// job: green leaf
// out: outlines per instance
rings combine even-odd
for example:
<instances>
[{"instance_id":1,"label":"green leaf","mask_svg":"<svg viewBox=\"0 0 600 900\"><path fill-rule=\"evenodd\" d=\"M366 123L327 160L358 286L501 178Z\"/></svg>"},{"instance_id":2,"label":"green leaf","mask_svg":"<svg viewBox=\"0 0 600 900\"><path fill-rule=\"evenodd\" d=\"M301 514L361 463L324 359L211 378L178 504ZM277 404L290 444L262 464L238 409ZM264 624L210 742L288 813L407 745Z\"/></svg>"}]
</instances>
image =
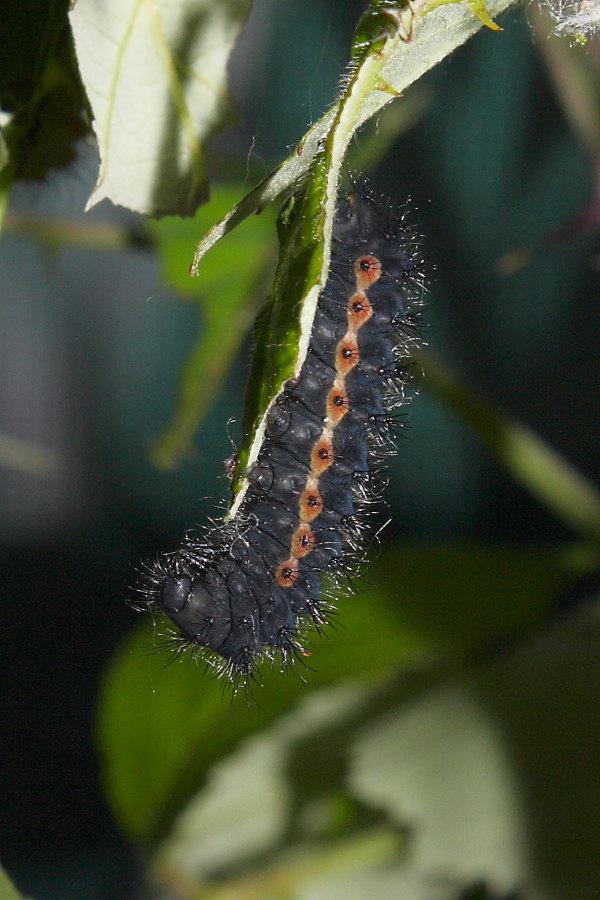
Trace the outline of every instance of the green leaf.
<instances>
[{"instance_id":1,"label":"green leaf","mask_svg":"<svg viewBox=\"0 0 600 900\"><path fill-rule=\"evenodd\" d=\"M353 682L336 688L317 692L305 698L292 714L284 716L269 728L243 742L238 750L212 767L205 786L191 801L177 818L172 832L159 851L160 867L177 870L185 879L202 880L223 869L236 867L255 856L274 849L287 829L288 818L293 806L292 786L289 782L290 753L299 739L319 742L324 734L344 723L366 699L367 691Z\"/></svg>"},{"instance_id":2,"label":"green leaf","mask_svg":"<svg viewBox=\"0 0 600 900\"><path fill-rule=\"evenodd\" d=\"M329 247L337 181L337 174L331 166L328 155L323 155L303 193L285 207L279 220L280 249L279 262L271 298L257 323L254 354L246 395L242 441L238 450L232 488L234 503L228 515L233 515L247 487L246 473L256 458L263 440L266 410L287 379L298 374L307 349L318 296L326 281L329 262Z\"/></svg>"},{"instance_id":3,"label":"green leaf","mask_svg":"<svg viewBox=\"0 0 600 900\"><path fill-rule=\"evenodd\" d=\"M105 197L118 204L149 215L191 214L208 195L202 148L206 141L232 120L233 106L226 93L226 71L229 55L250 4L250 0L181 0L175 3L164 0L78 0L70 15L80 69L93 113L101 160L98 181L87 207L93 206Z\"/></svg>"},{"instance_id":4,"label":"green leaf","mask_svg":"<svg viewBox=\"0 0 600 900\"><path fill-rule=\"evenodd\" d=\"M218 211L229 207L238 190L231 187L216 187L213 192L211 202L190 219L171 217L149 222L149 227L155 239L165 282L197 305L201 323L198 336L183 365L176 409L172 419L155 441L151 450L152 461L160 468L170 468L191 452L192 440L202 418L219 392L223 379L249 328L266 291L266 275L275 254L275 230L272 216L267 213L253 221L252 228L241 229L227 241L217 247L203 266L200 279L192 279L188 272L190 252L196 237Z\"/></svg>"},{"instance_id":5,"label":"green leaf","mask_svg":"<svg viewBox=\"0 0 600 900\"><path fill-rule=\"evenodd\" d=\"M367 39L377 37L372 31L361 30L356 36L352 51L355 68L352 77L345 85L340 98L307 132L290 155L271 173L224 216L206 233L197 246L192 268L196 272L202 258L213 245L248 216L280 198L290 195L310 172L344 105L348 114L339 135L346 147L354 134L395 97L399 97L415 81L478 31L483 23L473 15L465 2L441 6L423 15L422 4L410 4L416 10L411 19L414 32L408 42L400 34L387 31L388 39L382 47L380 39L369 44ZM516 0L493 0L486 5L489 15L497 16L510 7ZM372 6L375 11L382 5L378 0L373 0Z\"/></svg>"},{"instance_id":6,"label":"green leaf","mask_svg":"<svg viewBox=\"0 0 600 900\"><path fill-rule=\"evenodd\" d=\"M3 868L0 865L0 900L22 900L22 896L16 889L6 874Z\"/></svg>"},{"instance_id":7,"label":"green leaf","mask_svg":"<svg viewBox=\"0 0 600 900\"><path fill-rule=\"evenodd\" d=\"M307 173L303 188L284 209L280 221L280 254L272 299L258 323L253 364L246 397L243 438L237 454L232 485L232 503L227 515L233 518L241 504L248 486L247 473L257 458L263 440L268 410L286 380L298 376L308 348L318 297L326 282L329 269L333 220L342 166L350 143L358 128L427 69L476 30L472 15L468 25L450 6L435 10L423 17L423 3L393 6L381 0L373 0L357 27L351 53L350 72L343 86L340 98L323 121L327 124L313 143L313 134L319 123L304 138L291 161L290 177L271 198L285 192L297 182L301 174ZM251 208L261 208L276 179L260 185L199 243L190 269L194 274L205 251ZM436 55L422 39L432 22L434 27ZM448 20L443 30L438 16L442 12ZM449 33L456 42L445 40Z\"/></svg>"},{"instance_id":8,"label":"green leaf","mask_svg":"<svg viewBox=\"0 0 600 900\"><path fill-rule=\"evenodd\" d=\"M264 726L306 694L307 687L331 684L344 677L363 673L368 679L381 679L400 665L411 665L428 655L427 643L412 630L403 626L394 600L371 589L364 596L343 599L341 618L342 627L327 639L314 637L314 653L307 661L306 671L299 662L298 677L264 667L260 680L229 700L229 686L212 678L203 665L184 665L164 653L149 655L148 650L156 645L156 635L151 624L136 630L109 666L103 683L99 711L98 734L103 759L106 790L115 815L126 832L141 841L156 837L202 782L207 766L230 750L242 737ZM372 627L365 628L366 610Z\"/></svg>"},{"instance_id":9,"label":"green leaf","mask_svg":"<svg viewBox=\"0 0 600 900\"><path fill-rule=\"evenodd\" d=\"M496 653L469 667L466 679L462 665L437 665L429 652L407 672L407 659L397 678L374 684L363 676L305 695L297 708L246 740L208 769L206 784L185 807L154 856L151 870L166 891L182 881L203 897L226 900L258 896L360 898L370 891L380 897L422 899L436 886L436 896L455 899L459 891L480 883L483 896L503 896L517 884L530 883L533 876L527 838L528 828L519 781L498 717L488 710L490 699L498 697L504 709L512 709L506 691L523 695L523 684L533 682L518 669L522 662L546 671L546 659L521 639L528 617L543 604L547 608L558 584L563 585L559 552L536 550L524 552L475 545L461 548L394 547L377 563L376 583L396 599L398 618L404 618L406 596L414 592L413 607L428 605L432 614L447 598L438 594L449 573L458 596L437 627L437 642L452 617L464 619L460 638L467 652L477 634L484 643L492 631L505 636L507 628L521 631L512 652ZM471 610L476 602L484 611L470 624ZM361 634L369 634L367 616ZM459 668L461 680L450 675Z\"/></svg>"},{"instance_id":10,"label":"green leaf","mask_svg":"<svg viewBox=\"0 0 600 900\"><path fill-rule=\"evenodd\" d=\"M420 880L425 897L427 885L441 879L464 885L481 880L489 881L497 891L505 893L524 881L529 871L525 824L519 799L519 788L497 724L463 685L451 682L370 723L352 748L349 781L351 791L359 799L386 813L396 824L410 823L414 829L410 854L404 874L409 883Z\"/></svg>"},{"instance_id":11,"label":"green leaf","mask_svg":"<svg viewBox=\"0 0 600 900\"><path fill-rule=\"evenodd\" d=\"M456 544L385 544L375 564L367 570L366 577L370 583L374 577L377 596L396 606L403 625L427 645L457 656L466 656L495 641L515 638L526 633L546 615L567 582L580 574L577 568L572 568L571 550L562 546L514 547L470 541Z\"/></svg>"},{"instance_id":12,"label":"green leaf","mask_svg":"<svg viewBox=\"0 0 600 900\"><path fill-rule=\"evenodd\" d=\"M595 590L583 595L548 628L510 654L501 655L493 666L483 668L471 685L481 698L482 705L498 726L518 783L523 787L521 797L527 828L528 845L535 882L543 886L542 896L551 900L576 900L597 896L600 880L600 860L597 849L600 838L600 716L600 596L595 583Z\"/></svg>"},{"instance_id":13,"label":"green leaf","mask_svg":"<svg viewBox=\"0 0 600 900\"><path fill-rule=\"evenodd\" d=\"M595 896L600 879L600 862L596 853L600 823L600 793L598 781L600 730L597 712L600 698L599 599L596 593L529 639L472 667L460 681L454 679L421 695L375 719L368 719L351 751L350 786L355 797L394 821L413 827L405 872L420 880L422 891L417 897L430 895L432 881L440 877L450 883L485 883L490 890L481 896L502 897L519 887L525 897L542 897L546 900L574 900ZM405 897L403 880L397 882L398 896Z\"/></svg>"},{"instance_id":14,"label":"green leaf","mask_svg":"<svg viewBox=\"0 0 600 900\"><path fill-rule=\"evenodd\" d=\"M141 628L129 639L106 673L101 696L99 731L107 793L117 818L127 833L139 840L155 839L202 783L209 765L230 751L241 738L270 723L310 689L357 676L377 684L396 670L406 670L446 658L451 665L497 638L515 637L527 631L543 615L568 577L560 549L521 550L473 545L450 547L396 545L388 547L369 570L359 595L340 600L340 627L328 640L316 638L305 681L264 668L261 681L252 686L247 699L242 692L227 703L227 687L207 676L203 666L175 664L165 667L168 658L143 652L157 641L150 627Z\"/></svg>"}]
</instances>

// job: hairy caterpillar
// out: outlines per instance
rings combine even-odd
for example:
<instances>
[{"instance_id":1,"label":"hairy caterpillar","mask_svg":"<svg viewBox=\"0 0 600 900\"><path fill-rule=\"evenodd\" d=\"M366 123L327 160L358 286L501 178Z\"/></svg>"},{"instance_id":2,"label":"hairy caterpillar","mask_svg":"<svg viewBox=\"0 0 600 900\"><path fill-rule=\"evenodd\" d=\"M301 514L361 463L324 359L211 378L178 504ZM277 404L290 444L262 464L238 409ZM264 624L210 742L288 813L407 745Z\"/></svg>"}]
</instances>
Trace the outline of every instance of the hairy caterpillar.
<instances>
[{"instance_id":1,"label":"hairy caterpillar","mask_svg":"<svg viewBox=\"0 0 600 900\"><path fill-rule=\"evenodd\" d=\"M239 681L252 673L256 660L265 656L286 663L306 654L302 641L309 626L323 627L333 606L321 587L321 573L332 573L335 596L343 573L352 571L366 531L365 506L378 496L377 476L383 457L392 450L396 410L407 402L407 366L413 344L419 339L414 325L422 294L422 264L416 253L414 239L399 212L380 208L371 193L358 187L337 200L332 237L332 252L328 280L319 297L307 352L298 376L286 382L269 409L259 455L245 473L245 492L224 522L201 542L189 535L180 551L165 555L149 567L142 589L146 604L166 614L177 629L170 640L177 647L204 648L204 655L217 672Z\"/></svg>"}]
</instances>

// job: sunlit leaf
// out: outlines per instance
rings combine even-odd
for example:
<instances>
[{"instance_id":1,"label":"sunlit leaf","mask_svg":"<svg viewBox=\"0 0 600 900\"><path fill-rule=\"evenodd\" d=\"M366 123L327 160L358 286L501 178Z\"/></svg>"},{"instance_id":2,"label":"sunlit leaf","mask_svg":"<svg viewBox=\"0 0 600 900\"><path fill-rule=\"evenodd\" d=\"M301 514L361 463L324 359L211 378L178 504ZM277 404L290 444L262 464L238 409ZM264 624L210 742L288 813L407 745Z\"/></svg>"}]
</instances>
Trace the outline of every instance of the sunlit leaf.
<instances>
[{"instance_id":1,"label":"sunlit leaf","mask_svg":"<svg viewBox=\"0 0 600 900\"><path fill-rule=\"evenodd\" d=\"M378 721L372 722L353 748L350 784L355 795L376 808L385 810L393 821L413 824L414 832L411 848L410 870L421 875L424 890L437 879L462 883L487 880L499 891L508 891L521 883L527 871L527 859L524 824L518 798L518 789L499 728L468 691L458 684L450 684L419 699L413 704L390 713Z\"/></svg>"},{"instance_id":2,"label":"sunlit leaf","mask_svg":"<svg viewBox=\"0 0 600 900\"><path fill-rule=\"evenodd\" d=\"M106 197L119 204L145 214L191 214L207 196L207 184L203 161L203 144L232 119L232 106L226 92L226 68L230 52L249 5L249 0L179 0L175 4L166 0L78 0L70 15L80 69L94 115L94 126L100 150L100 169L97 183L88 205L92 206Z\"/></svg>"},{"instance_id":3,"label":"sunlit leaf","mask_svg":"<svg viewBox=\"0 0 600 900\"><path fill-rule=\"evenodd\" d=\"M353 683L307 696L295 712L282 718L272 727L244 742L238 751L212 768L206 785L177 819L170 837L160 851L160 865L175 870L187 879L201 880L227 867L233 867L276 846L285 830L293 807L292 786L289 781L289 754L294 743L300 737L318 742L321 734L341 722L365 697L365 689Z\"/></svg>"}]
</instances>

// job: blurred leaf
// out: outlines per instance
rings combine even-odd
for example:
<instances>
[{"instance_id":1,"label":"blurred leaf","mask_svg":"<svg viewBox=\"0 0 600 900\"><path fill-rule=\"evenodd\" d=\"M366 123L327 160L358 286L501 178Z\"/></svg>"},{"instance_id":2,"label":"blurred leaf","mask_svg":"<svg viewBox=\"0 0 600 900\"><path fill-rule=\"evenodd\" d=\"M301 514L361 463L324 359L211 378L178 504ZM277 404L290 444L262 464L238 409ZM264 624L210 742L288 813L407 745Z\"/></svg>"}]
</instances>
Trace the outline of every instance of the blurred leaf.
<instances>
[{"instance_id":1,"label":"blurred leaf","mask_svg":"<svg viewBox=\"0 0 600 900\"><path fill-rule=\"evenodd\" d=\"M188 882L186 888L195 900L263 900L267 898L280 898L302 900L361 900L373 893L379 900L398 900L398 892L389 892L390 874L396 871L393 864L402 846L402 839L392 827L374 827L363 829L330 842L301 843L268 857L255 869L245 870L230 878L198 883ZM161 870L157 876L169 891L178 883L176 871L168 872ZM415 896L415 900L422 900L422 895ZM401 900L411 900L405 894Z\"/></svg>"},{"instance_id":2,"label":"blurred leaf","mask_svg":"<svg viewBox=\"0 0 600 900\"><path fill-rule=\"evenodd\" d=\"M39 445L35 443L0 432L0 466L37 476L46 477L54 475L60 470L62 461L57 453L51 449Z\"/></svg>"},{"instance_id":3,"label":"blurred leaf","mask_svg":"<svg viewBox=\"0 0 600 900\"><path fill-rule=\"evenodd\" d=\"M240 746L239 750L212 768L206 785L177 819L174 830L156 854L152 867L153 876L168 894L175 885L185 883L191 896L235 900L269 896L318 897L363 897L353 887L354 879L364 874L372 877L374 885L388 878L392 865L405 855L406 841L400 829L376 822L376 818L347 820L341 831L327 831L327 805L345 778L347 751L359 727L392 696L369 687L367 681L353 680L331 689L318 691L304 697L298 708Z\"/></svg>"},{"instance_id":4,"label":"blurred leaf","mask_svg":"<svg viewBox=\"0 0 600 900\"><path fill-rule=\"evenodd\" d=\"M527 831L527 846L533 876L543 889L542 897L552 900L584 900L597 896L600 883L600 857L597 852L600 817L600 598L597 574L592 592L580 596L577 605L565 609L563 616L516 652L500 657L493 666L483 668L472 683L487 711L501 727L504 745L510 748L510 759L522 791L522 802Z\"/></svg>"},{"instance_id":5,"label":"blurred leaf","mask_svg":"<svg viewBox=\"0 0 600 900\"><path fill-rule=\"evenodd\" d=\"M527 641L471 670L467 681L449 683L380 718L367 723L352 752L351 782L357 797L388 813L393 821L415 824L410 868L421 873L423 886L431 884L434 873L443 874L447 880L484 881L494 898L519 887L524 896L557 900L577 900L595 896L600 879L600 863L595 851L600 820L600 690L600 607L596 592Z\"/></svg>"},{"instance_id":6,"label":"blurred leaf","mask_svg":"<svg viewBox=\"0 0 600 900\"><path fill-rule=\"evenodd\" d=\"M151 453L153 462L160 468L170 468L191 452L192 440L203 416L219 391L223 380L264 298L266 276L274 254L275 232L272 215L267 213L253 221L253 228L241 229L221 246L216 247L203 266L200 279L192 279L189 274L190 251L196 237L220 209L228 208L238 191L234 188L216 187L210 204L198 211L193 219L170 217L148 224L156 240L165 283L196 302L201 318L199 334L183 366L176 410L172 420L155 441Z\"/></svg>"},{"instance_id":7,"label":"blurred leaf","mask_svg":"<svg viewBox=\"0 0 600 900\"><path fill-rule=\"evenodd\" d=\"M495 642L517 638L546 616L555 605L558 594L572 578L569 552L560 546L520 547L502 546L471 541L458 544L385 544L377 561L367 570L365 579L378 597L397 609L397 615L403 626L430 646L464 656Z\"/></svg>"},{"instance_id":8,"label":"blurred leaf","mask_svg":"<svg viewBox=\"0 0 600 900\"><path fill-rule=\"evenodd\" d=\"M360 595L341 600L339 618L343 627L327 640L315 639L314 653L304 677L311 689L357 675L378 682L396 670L427 664L443 653L456 661L495 638L522 634L547 610L566 579L559 549L525 550L490 548L481 545L412 547L399 544L386 549L369 569ZM206 676L203 666L175 664L165 667L168 657L144 654L156 641L150 626L137 630L108 669L101 696L99 731L107 792L115 814L127 833L139 839L155 838L201 784L208 766L233 748L241 738L268 724L307 692L304 681L264 668L262 681L252 685L247 699L241 692L228 703L228 687ZM248 714L245 709L246 698L251 704Z\"/></svg>"},{"instance_id":9,"label":"blurred leaf","mask_svg":"<svg viewBox=\"0 0 600 900\"><path fill-rule=\"evenodd\" d=\"M421 698L410 707L391 712L380 720L370 723L352 749L349 779L350 788L359 799L385 811L394 823L412 823L414 832L407 875L414 879L420 875L424 897L436 880L465 884L478 879L490 882L497 890L509 891L522 883L527 875L527 857L524 824L519 802L518 789L498 727L477 702L460 684L451 683Z\"/></svg>"},{"instance_id":10,"label":"blurred leaf","mask_svg":"<svg viewBox=\"0 0 600 900\"><path fill-rule=\"evenodd\" d=\"M22 900L21 895L16 889L6 874L3 868L0 865L0 900Z\"/></svg>"},{"instance_id":11,"label":"blurred leaf","mask_svg":"<svg viewBox=\"0 0 600 900\"><path fill-rule=\"evenodd\" d=\"M106 197L119 204L148 215L192 214L208 193L201 146L232 120L232 105L226 93L226 69L230 52L250 4L250 0L180 0L174 3L163 0L78 0L70 15L81 73L93 111L101 161L97 185L88 204L88 208Z\"/></svg>"},{"instance_id":12,"label":"blurred leaf","mask_svg":"<svg viewBox=\"0 0 600 900\"><path fill-rule=\"evenodd\" d=\"M307 686L327 685L355 674L364 674L371 679L381 679L399 665L410 665L429 656L426 643L402 625L394 603L369 590L367 607L364 596L343 599L341 618L343 628L330 635L330 640L320 639L305 673L300 666L297 677L264 667L261 680L250 686L247 698L243 691L231 699L229 686L208 676L203 665L184 665L177 659L169 667L167 654L148 655L147 651L157 643L152 626L138 628L109 666L103 685L99 713L99 739L103 757L105 785L114 813L128 834L144 840L156 835L201 784L208 765L231 750L241 737L253 732L291 708L296 700L306 694ZM366 607L373 627L365 628Z\"/></svg>"},{"instance_id":13,"label":"blurred leaf","mask_svg":"<svg viewBox=\"0 0 600 900\"><path fill-rule=\"evenodd\" d=\"M342 724L344 720L357 706L364 704L366 690L352 683L326 691L319 691L306 697L295 712L280 719L275 725L244 742L236 752L214 766L203 789L176 819L175 826L159 853L159 867L176 871L186 879L201 881L226 868L232 868L275 847L288 828L288 818L293 806L292 790L288 778L289 755L293 744L300 737L319 742L323 732Z\"/></svg>"},{"instance_id":14,"label":"blurred leaf","mask_svg":"<svg viewBox=\"0 0 600 900\"><path fill-rule=\"evenodd\" d=\"M512 766L513 752L495 716L478 699L482 690L495 698L512 690L522 695L523 675L515 660L529 660L545 673L549 658L531 652L539 640L469 668L469 680L447 679L453 667L421 665L418 671L400 673L396 679L380 685L357 679L305 695L298 707L246 741L209 770L206 786L195 795L154 857L151 871L166 893L182 883L197 900L234 900L278 896L309 900L344 900L373 893L379 898L418 900L433 894L440 900L454 900L458 897L507 898L515 888L537 884L528 841L528 822L518 776ZM468 576L464 595L479 582L479 601L504 632L500 611L492 609L496 598L490 586L500 574L498 593L508 591L525 575L519 606L536 607L557 574L558 564L554 554L543 551L511 559L515 554L474 547L470 551L479 557L476 572ZM397 583L404 567L415 576L407 591L431 579L427 566L442 569L443 557L410 547L406 554L397 552L380 561L379 568ZM327 830L327 808L336 792L348 789L359 802L353 817L345 818L340 831ZM453 560L458 579L466 567L461 553ZM426 601L433 608L433 597L416 597L413 602ZM524 896L540 899L546 894L525 892ZM589 883L589 878L576 878L575 884ZM557 900L572 894L551 893ZM563 741L567 759L570 738Z\"/></svg>"}]
</instances>

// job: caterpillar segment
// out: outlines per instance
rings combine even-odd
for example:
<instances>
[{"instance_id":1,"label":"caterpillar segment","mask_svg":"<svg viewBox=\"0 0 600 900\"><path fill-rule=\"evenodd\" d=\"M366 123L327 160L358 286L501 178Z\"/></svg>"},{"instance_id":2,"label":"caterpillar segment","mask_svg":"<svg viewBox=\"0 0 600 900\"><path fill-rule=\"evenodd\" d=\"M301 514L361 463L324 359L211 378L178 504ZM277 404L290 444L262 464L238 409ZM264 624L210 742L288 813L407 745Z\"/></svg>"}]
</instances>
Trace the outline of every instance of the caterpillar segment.
<instances>
[{"instance_id":1,"label":"caterpillar segment","mask_svg":"<svg viewBox=\"0 0 600 900\"><path fill-rule=\"evenodd\" d=\"M188 538L179 552L166 555L151 567L143 589L146 602L166 615L176 629L176 641L203 650L216 671L240 682L251 675L259 658L280 659L283 665L305 653L303 640L309 625L319 630L328 622L332 604L321 583L323 573L334 574L334 586L363 546L369 504L377 497L385 455L393 448L394 411L406 405L408 379L404 365L417 339L414 323L422 298L422 266L414 240L399 214L380 207L370 193L356 189L337 200L332 240L332 253L328 280L318 300L309 346L298 378L287 382L269 410L261 450L247 475L248 489L234 517L202 543Z\"/></svg>"}]
</instances>

